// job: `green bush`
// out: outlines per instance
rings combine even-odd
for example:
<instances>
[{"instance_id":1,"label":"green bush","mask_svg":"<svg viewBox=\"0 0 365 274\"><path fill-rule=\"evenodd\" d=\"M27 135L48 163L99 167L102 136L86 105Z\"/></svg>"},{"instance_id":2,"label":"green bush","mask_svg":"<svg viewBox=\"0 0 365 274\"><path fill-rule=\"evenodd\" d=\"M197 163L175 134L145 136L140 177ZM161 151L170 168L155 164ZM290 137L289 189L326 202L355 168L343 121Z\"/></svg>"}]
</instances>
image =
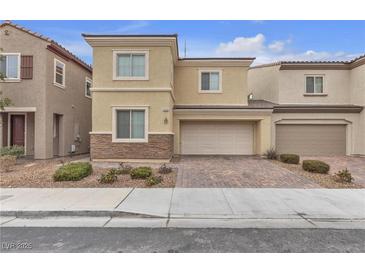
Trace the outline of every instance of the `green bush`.
<instances>
[{"instance_id":1,"label":"green bush","mask_svg":"<svg viewBox=\"0 0 365 274\"><path fill-rule=\"evenodd\" d=\"M54 181L76 181L80 180L85 177L89 176L92 172L92 167L90 163L82 162L78 162L76 163L71 163L64 165L57 170L56 171L53 176Z\"/></svg>"},{"instance_id":2,"label":"green bush","mask_svg":"<svg viewBox=\"0 0 365 274\"><path fill-rule=\"evenodd\" d=\"M131 170L132 170L132 166L124 164L125 163L120 163L120 168L119 168L121 173L119 174L130 174Z\"/></svg>"},{"instance_id":3,"label":"green bush","mask_svg":"<svg viewBox=\"0 0 365 274\"><path fill-rule=\"evenodd\" d=\"M152 174L152 169L149 167L136 167L138 168L133 168L130 173L130 175L132 179L145 179L151 176Z\"/></svg>"},{"instance_id":4,"label":"green bush","mask_svg":"<svg viewBox=\"0 0 365 274\"><path fill-rule=\"evenodd\" d=\"M275 149L273 148L271 148L267 150L264 155L267 159L273 160L277 159L277 154Z\"/></svg>"},{"instance_id":5,"label":"green bush","mask_svg":"<svg viewBox=\"0 0 365 274\"><path fill-rule=\"evenodd\" d=\"M281 154L280 157L280 161L285 163L292 164L299 164L300 159L299 155L293 154Z\"/></svg>"},{"instance_id":6,"label":"green bush","mask_svg":"<svg viewBox=\"0 0 365 274\"><path fill-rule=\"evenodd\" d=\"M151 176L146 179L146 184L150 186L158 184L160 184L163 180L162 176Z\"/></svg>"},{"instance_id":7,"label":"green bush","mask_svg":"<svg viewBox=\"0 0 365 274\"><path fill-rule=\"evenodd\" d=\"M340 182L343 183L352 183L354 180L350 171L346 168L346 169L338 171L335 175L335 179Z\"/></svg>"},{"instance_id":8,"label":"green bush","mask_svg":"<svg viewBox=\"0 0 365 274\"><path fill-rule=\"evenodd\" d=\"M116 175L121 175L122 173L122 169L118 168L111 168L108 172L108 173Z\"/></svg>"},{"instance_id":9,"label":"green bush","mask_svg":"<svg viewBox=\"0 0 365 274\"><path fill-rule=\"evenodd\" d=\"M168 174L172 172L172 168L166 165L167 164L162 164L164 165L161 165L158 171L160 174Z\"/></svg>"},{"instance_id":10,"label":"green bush","mask_svg":"<svg viewBox=\"0 0 365 274\"><path fill-rule=\"evenodd\" d=\"M24 148L23 146L19 146L16 145L12 146L4 147L0 148L0 156L10 155L15 156L18 158L22 156L24 156Z\"/></svg>"},{"instance_id":11,"label":"green bush","mask_svg":"<svg viewBox=\"0 0 365 274\"><path fill-rule=\"evenodd\" d=\"M110 169L109 171L103 174L101 174L100 178L98 180L99 183L105 184L112 183L116 181L117 181L118 177L117 178L116 170L119 170L117 169Z\"/></svg>"},{"instance_id":12,"label":"green bush","mask_svg":"<svg viewBox=\"0 0 365 274\"><path fill-rule=\"evenodd\" d=\"M330 166L326 163L322 161L316 160L304 160L302 164L302 168L307 171L315 173L320 173L325 174L329 172Z\"/></svg>"}]
</instances>

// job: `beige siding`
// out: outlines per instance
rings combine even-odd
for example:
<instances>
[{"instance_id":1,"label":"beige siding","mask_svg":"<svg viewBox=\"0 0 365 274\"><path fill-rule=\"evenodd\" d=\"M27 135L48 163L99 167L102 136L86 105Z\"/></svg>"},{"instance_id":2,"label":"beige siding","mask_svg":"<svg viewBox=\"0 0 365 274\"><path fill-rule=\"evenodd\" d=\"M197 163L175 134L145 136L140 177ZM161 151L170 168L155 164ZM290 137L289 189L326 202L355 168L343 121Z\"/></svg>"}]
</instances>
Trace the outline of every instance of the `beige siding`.
<instances>
[{"instance_id":1,"label":"beige siding","mask_svg":"<svg viewBox=\"0 0 365 274\"><path fill-rule=\"evenodd\" d=\"M248 92L253 94L254 99L258 99L267 100L274 103L279 103L279 82L278 84L279 76L279 66L267 66L269 67L251 68L248 72Z\"/></svg>"},{"instance_id":2,"label":"beige siding","mask_svg":"<svg viewBox=\"0 0 365 274\"><path fill-rule=\"evenodd\" d=\"M189 105L189 104L202 105L206 104L217 105L231 104L238 105L247 105L248 88L247 81L247 67L210 67L207 69L217 69L222 70L222 93L199 93L199 70L206 68L207 67L187 66L175 66L175 78L174 85L176 100L176 104Z\"/></svg>"}]
</instances>

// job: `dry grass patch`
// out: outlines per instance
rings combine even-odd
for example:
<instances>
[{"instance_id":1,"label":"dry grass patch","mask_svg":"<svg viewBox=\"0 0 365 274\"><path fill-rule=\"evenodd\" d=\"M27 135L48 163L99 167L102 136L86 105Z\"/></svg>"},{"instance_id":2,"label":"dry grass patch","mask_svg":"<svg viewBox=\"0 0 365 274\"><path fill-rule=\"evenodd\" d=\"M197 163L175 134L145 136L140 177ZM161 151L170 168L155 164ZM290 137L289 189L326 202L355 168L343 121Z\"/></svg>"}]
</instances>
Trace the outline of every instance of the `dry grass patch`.
<instances>
[{"instance_id":1,"label":"dry grass patch","mask_svg":"<svg viewBox=\"0 0 365 274\"><path fill-rule=\"evenodd\" d=\"M291 171L299 175L307 178L319 184L321 187L326 188L364 188L364 186L355 182L349 183L344 183L337 181L334 175L330 174L325 174L306 172L308 171L303 170L301 164L296 165L284 163L279 161L274 160L273 163L274 163Z\"/></svg>"}]
</instances>

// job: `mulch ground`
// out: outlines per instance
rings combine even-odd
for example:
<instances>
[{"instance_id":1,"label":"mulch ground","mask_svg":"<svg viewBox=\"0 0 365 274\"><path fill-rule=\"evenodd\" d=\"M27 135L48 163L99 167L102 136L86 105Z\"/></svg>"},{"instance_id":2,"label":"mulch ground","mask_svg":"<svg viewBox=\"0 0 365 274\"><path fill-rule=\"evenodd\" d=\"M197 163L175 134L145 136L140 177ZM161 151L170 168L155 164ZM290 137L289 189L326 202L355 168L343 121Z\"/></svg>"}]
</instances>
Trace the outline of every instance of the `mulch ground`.
<instances>
[{"instance_id":1,"label":"mulch ground","mask_svg":"<svg viewBox=\"0 0 365 274\"><path fill-rule=\"evenodd\" d=\"M95 188L99 187L104 188L120 188L127 187L150 188L155 188L174 187L176 180L177 170L173 170L173 172L169 174L159 174L157 169L153 169L153 175L162 176L164 182L153 186L149 186L142 179L132 180L129 175L118 175L118 180L111 184L102 184L97 181L100 175L108 171L108 168L104 168L94 167L91 175L79 181L54 182L52 177L54 173L62 164L78 159L74 157L73 158L69 158L46 160L38 160L34 161L26 160L20 160L18 164L9 172L2 172L0 175L0 187L4 188L11 187L48 188L65 188L69 187L76 188Z\"/></svg>"},{"instance_id":2,"label":"mulch ground","mask_svg":"<svg viewBox=\"0 0 365 274\"><path fill-rule=\"evenodd\" d=\"M350 183L344 183L336 181L334 176L331 174L324 174L314 173L308 172L302 169L301 163L297 165L293 164L289 164L274 160L272 162L293 172L294 172L299 175L307 178L319 184L321 187L326 188L357 188L355 189L361 188L365 188L365 186L361 184L357 184L356 182Z\"/></svg>"}]
</instances>

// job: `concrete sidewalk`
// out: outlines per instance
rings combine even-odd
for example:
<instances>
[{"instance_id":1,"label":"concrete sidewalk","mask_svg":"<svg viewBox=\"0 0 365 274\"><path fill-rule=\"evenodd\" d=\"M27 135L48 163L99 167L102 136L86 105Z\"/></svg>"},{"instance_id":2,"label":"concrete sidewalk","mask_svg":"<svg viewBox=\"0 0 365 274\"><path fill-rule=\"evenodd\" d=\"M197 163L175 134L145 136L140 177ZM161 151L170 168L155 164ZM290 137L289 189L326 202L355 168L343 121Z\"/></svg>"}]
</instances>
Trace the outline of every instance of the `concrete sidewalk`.
<instances>
[{"instance_id":1,"label":"concrete sidewalk","mask_svg":"<svg viewBox=\"0 0 365 274\"><path fill-rule=\"evenodd\" d=\"M328 227L365 228L365 189L299 189L203 188L156 188L152 189L140 188L95 188L91 189L83 188L48 189L22 188L7 189L1 188L0 193L0 206L2 218L2 226L21 226L25 223L31 226L45 226L50 222L57 226L67 223L71 226L85 226L180 227L284 227L290 226L299 227Z\"/></svg>"}]
</instances>

